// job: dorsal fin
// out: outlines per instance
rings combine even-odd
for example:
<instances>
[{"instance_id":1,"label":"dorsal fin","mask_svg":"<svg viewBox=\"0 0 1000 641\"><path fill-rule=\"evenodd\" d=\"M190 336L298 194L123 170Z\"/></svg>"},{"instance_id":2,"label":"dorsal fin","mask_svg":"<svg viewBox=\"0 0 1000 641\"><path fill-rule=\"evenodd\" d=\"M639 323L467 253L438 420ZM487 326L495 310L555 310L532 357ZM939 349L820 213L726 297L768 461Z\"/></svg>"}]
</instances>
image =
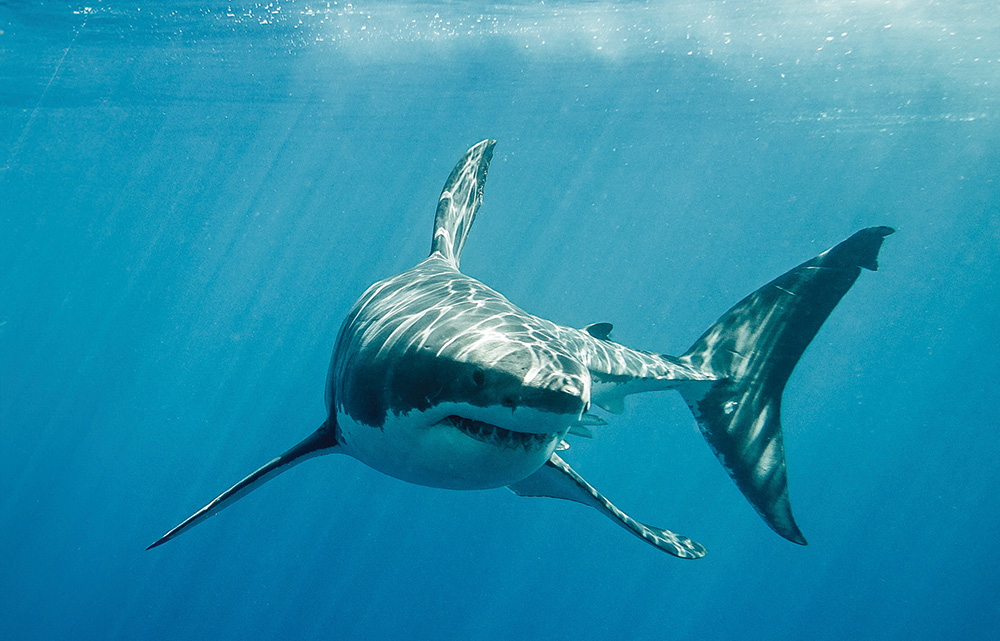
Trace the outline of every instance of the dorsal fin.
<instances>
[{"instance_id":1,"label":"dorsal fin","mask_svg":"<svg viewBox=\"0 0 1000 641\"><path fill-rule=\"evenodd\" d=\"M602 322L589 324L582 329L593 337L600 340L611 341L610 334L613 328L612 323Z\"/></svg>"},{"instance_id":2,"label":"dorsal fin","mask_svg":"<svg viewBox=\"0 0 1000 641\"><path fill-rule=\"evenodd\" d=\"M491 138L478 143L468 150L453 169L443 189L437 208L431 254L438 252L458 269L463 247L481 202L488 167L496 141Z\"/></svg>"}]
</instances>

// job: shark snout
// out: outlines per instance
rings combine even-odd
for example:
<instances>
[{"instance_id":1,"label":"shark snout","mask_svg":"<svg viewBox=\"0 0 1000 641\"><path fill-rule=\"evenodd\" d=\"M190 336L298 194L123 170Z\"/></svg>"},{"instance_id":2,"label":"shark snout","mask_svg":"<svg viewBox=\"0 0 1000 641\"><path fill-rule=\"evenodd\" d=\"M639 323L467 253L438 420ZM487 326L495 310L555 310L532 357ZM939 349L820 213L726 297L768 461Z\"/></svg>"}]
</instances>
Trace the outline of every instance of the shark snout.
<instances>
[{"instance_id":1,"label":"shark snout","mask_svg":"<svg viewBox=\"0 0 1000 641\"><path fill-rule=\"evenodd\" d=\"M562 394L582 398L584 395L584 389L580 386L574 383L567 383L558 387L556 391Z\"/></svg>"},{"instance_id":2,"label":"shark snout","mask_svg":"<svg viewBox=\"0 0 1000 641\"><path fill-rule=\"evenodd\" d=\"M553 410L559 413L578 415L586 410L590 404L590 390L589 381L570 376L559 376L553 378L545 387L543 395L553 406Z\"/></svg>"},{"instance_id":3,"label":"shark snout","mask_svg":"<svg viewBox=\"0 0 1000 641\"><path fill-rule=\"evenodd\" d=\"M589 377L585 378L574 373L573 374L565 373L551 377L546 387L551 390L564 395L579 397L589 401L590 390Z\"/></svg>"},{"instance_id":4,"label":"shark snout","mask_svg":"<svg viewBox=\"0 0 1000 641\"><path fill-rule=\"evenodd\" d=\"M547 385L539 387L532 387L526 386L516 390L510 390L499 399L500 405L513 411L525 408L529 408L554 414L567 415L578 415L589 407L590 401L589 386L582 384L578 381L568 380L552 381Z\"/></svg>"}]
</instances>

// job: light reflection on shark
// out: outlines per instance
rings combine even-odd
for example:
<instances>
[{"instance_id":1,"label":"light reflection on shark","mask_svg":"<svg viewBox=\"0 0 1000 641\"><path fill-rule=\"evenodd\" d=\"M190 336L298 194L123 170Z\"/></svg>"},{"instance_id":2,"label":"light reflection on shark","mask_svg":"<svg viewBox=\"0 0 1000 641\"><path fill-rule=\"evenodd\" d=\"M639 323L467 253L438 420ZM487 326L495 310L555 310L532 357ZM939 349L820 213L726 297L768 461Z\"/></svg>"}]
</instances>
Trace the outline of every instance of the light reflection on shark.
<instances>
[{"instance_id":1,"label":"light reflection on shark","mask_svg":"<svg viewBox=\"0 0 1000 641\"><path fill-rule=\"evenodd\" d=\"M613 414L622 412L626 395L676 388L691 409L707 441L747 499L773 530L793 543L806 544L791 514L779 417L782 392L794 365L829 314L864 268L874 270L883 238L894 231L887 227L869 227L764 286L727 311L684 355L673 357L632 349L610 339L611 324L599 323L575 330L523 312L494 290L459 271L460 255L479 207L495 140L485 140L469 149L448 178L438 204L430 256L413 268L371 286L351 308L336 340L326 385L327 420L312 434L235 485L151 545L159 546L228 506L274 476L313 456L345 453L386 474L415 484L452 489L509 488L519 495L561 498L592 506L648 543L681 558L701 558L706 548L686 537L641 523L623 513L560 458L568 434L587 437L606 421L590 412L593 405Z\"/></svg>"}]
</instances>

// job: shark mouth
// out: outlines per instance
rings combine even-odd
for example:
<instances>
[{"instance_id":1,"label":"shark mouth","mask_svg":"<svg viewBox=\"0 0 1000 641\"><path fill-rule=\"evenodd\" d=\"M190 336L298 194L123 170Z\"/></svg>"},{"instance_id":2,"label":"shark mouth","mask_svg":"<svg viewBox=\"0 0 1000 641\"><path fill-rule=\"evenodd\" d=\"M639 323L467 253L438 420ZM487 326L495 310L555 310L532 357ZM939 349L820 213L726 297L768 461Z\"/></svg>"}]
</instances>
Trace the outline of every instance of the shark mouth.
<instances>
[{"instance_id":1,"label":"shark mouth","mask_svg":"<svg viewBox=\"0 0 1000 641\"><path fill-rule=\"evenodd\" d=\"M487 423L465 418L455 415L448 415L439 424L449 425L458 429L465 434L482 442L509 448L521 448L527 450L536 450L545 448L558 434L554 434L517 432Z\"/></svg>"}]
</instances>

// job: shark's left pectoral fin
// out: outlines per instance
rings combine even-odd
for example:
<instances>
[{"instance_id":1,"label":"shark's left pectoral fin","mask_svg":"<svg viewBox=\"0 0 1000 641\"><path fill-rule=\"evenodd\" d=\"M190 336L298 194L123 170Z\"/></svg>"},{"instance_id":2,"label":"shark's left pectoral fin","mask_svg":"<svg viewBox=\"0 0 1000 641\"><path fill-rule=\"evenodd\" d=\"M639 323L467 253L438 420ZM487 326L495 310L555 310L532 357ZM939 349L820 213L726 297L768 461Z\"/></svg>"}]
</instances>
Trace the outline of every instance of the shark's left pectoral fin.
<instances>
[{"instance_id":1,"label":"shark's left pectoral fin","mask_svg":"<svg viewBox=\"0 0 1000 641\"><path fill-rule=\"evenodd\" d=\"M586 481L556 454L552 454L546 464L532 475L508 487L519 496L534 497L549 497L573 501L591 506L608 516L621 526L647 542L679 558L693 559L700 558L706 554L706 549L698 543L688 538L663 529L648 526L633 519L618 508Z\"/></svg>"}]
</instances>

